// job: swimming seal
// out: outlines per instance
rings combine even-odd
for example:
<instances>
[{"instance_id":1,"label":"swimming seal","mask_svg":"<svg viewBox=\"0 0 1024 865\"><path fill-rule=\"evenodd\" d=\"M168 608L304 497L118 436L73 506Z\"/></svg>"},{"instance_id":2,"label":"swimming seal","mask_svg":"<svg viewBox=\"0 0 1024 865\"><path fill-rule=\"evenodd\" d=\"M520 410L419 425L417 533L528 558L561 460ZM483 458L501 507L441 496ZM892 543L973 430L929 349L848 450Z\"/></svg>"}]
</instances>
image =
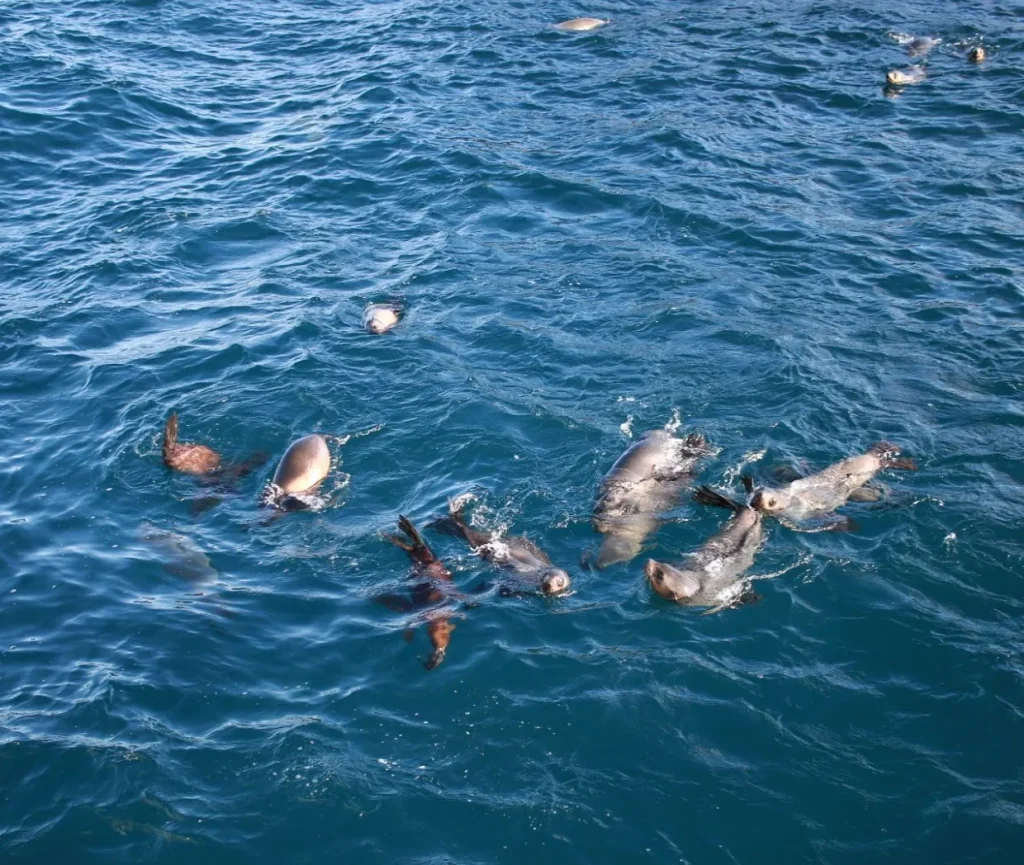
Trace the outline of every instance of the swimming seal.
<instances>
[{"instance_id":1,"label":"swimming seal","mask_svg":"<svg viewBox=\"0 0 1024 865\"><path fill-rule=\"evenodd\" d=\"M539 588L542 593L549 596L565 593L571 587L571 580L567 572L552 565L550 558L534 544L523 536L511 537L478 531L466 523L461 505L454 499L449 502L450 517L433 525L438 529L463 537L475 553L497 567L510 571L523 581L533 587ZM505 586L503 594L513 594L517 592Z\"/></svg>"},{"instance_id":2,"label":"swimming seal","mask_svg":"<svg viewBox=\"0 0 1024 865\"><path fill-rule=\"evenodd\" d=\"M380 595L374 600L393 610L400 612L410 612L438 606L451 596L451 590L447 591L441 586L452 586L452 574L434 554L410 520L400 514L397 527L404 535L388 534L385 538L408 553L413 562L413 577L425 578L411 587L408 596L393 594ZM435 609L427 614L427 631L433 650L423 666L428 670L435 669L445 658L451 634L455 627L444 610Z\"/></svg>"},{"instance_id":3,"label":"swimming seal","mask_svg":"<svg viewBox=\"0 0 1024 865\"><path fill-rule=\"evenodd\" d=\"M760 488L754 494L750 503L752 507L766 515L774 516L794 528L806 527L813 530L849 529L851 524L848 518L835 515L834 511L851 500L866 499L861 489L883 469L917 470L916 464L912 459L899 457L900 447L888 442L877 442L864 454L842 460L817 473L800 478L781 488Z\"/></svg>"},{"instance_id":4,"label":"swimming seal","mask_svg":"<svg viewBox=\"0 0 1024 865\"><path fill-rule=\"evenodd\" d=\"M219 454L207 446L199 444L178 442L179 423L176 411L166 421L163 438L163 462L171 469L194 475L206 475L217 471L220 467L221 459Z\"/></svg>"},{"instance_id":5,"label":"swimming seal","mask_svg":"<svg viewBox=\"0 0 1024 865\"><path fill-rule=\"evenodd\" d=\"M662 428L647 433L623 453L602 480L594 511L593 528L605 537L593 563L600 569L616 563L629 561L639 553L646 537L661 525L663 513L675 507L682 492L692 484L698 462L712 451L703 435L694 433L681 440Z\"/></svg>"},{"instance_id":6,"label":"swimming seal","mask_svg":"<svg viewBox=\"0 0 1024 865\"><path fill-rule=\"evenodd\" d=\"M986 53L983 47L979 46L975 46L970 49L966 55L968 60L973 63L980 64L986 59Z\"/></svg>"},{"instance_id":7,"label":"swimming seal","mask_svg":"<svg viewBox=\"0 0 1024 865\"><path fill-rule=\"evenodd\" d=\"M304 509L310 506L309 494L315 493L315 489L330 472L330 453L324 437L318 434L310 434L292 443L283 456L267 489L263 495L263 503L273 505L285 510Z\"/></svg>"},{"instance_id":8,"label":"swimming seal","mask_svg":"<svg viewBox=\"0 0 1024 865\"><path fill-rule=\"evenodd\" d=\"M699 503L731 509L734 513L725 526L677 567L651 559L645 565L644 573L652 589L663 598L682 605L714 607L715 611L759 599L757 595L749 591L744 592L744 575L751 565L763 539L763 515L747 504L735 502L707 487L699 487L692 498Z\"/></svg>"},{"instance_id":9,"label":"swimming seal","mask_svg":"<svg viewBox=\"0 0 1024 865\"><path fill-rule=\"evenodd\" d=\"M555 25L555 28L563 31L574 32L583 32L597 29L610 23L610 19L602 19L587 17L582 17L565 21Z\"/></svg>"},{"instance_id":10,"label":"swimming seal","mask_svg":"<svg viewBox=\"0 0 1024 865\"><path fill-rule=\"evenodd\" d=\"M374 334L382 334L391 330L399 321L403 309L399 304L391 303L387 304L371 304L365 310L363 316L363 325L365 329Z\"/></svg>"},{"instance_id":11,"label":"swimming seal","mask_svg":"<svg viewBox=\"0 0 1024 865\"><path fill-rule=\"evenodd\" d=\"M934 37L915 37L906 44L906 51L909 56L921 56L927 54L941 43L942 39Z\"/></svg>"},{"instance_id":12,"label":"swimming seal","mask_svg":"<svg viewBox=\"0 0 1024 865\"><path fill-rule=\"evenodd\" d=\"M196 476L215 485L223 492L228 491L234 482L241 479L266 462L267 454L259 451L241 462L223 463L219 453L206 445L178 442L179 422L176 411L168 418L164 429L162 450L163 462L171 469ZM194 511L200 504L205 509L218 503L220 499L214 496L195 500L193 504Z\"/></svg>"},{"instance_id":13,"label":"swimming seal","mask_svg":"<svg viewBox=\"0 0 1024 865\"><path fill-rule=\"evenodd\" d=\"M926 74L924 68L920 66L915 66L904 69L894 69L887 72L886 80L889 85L896 86L900 86L911 85L919 83L926 79Z\"/></svg>"}]
</instances>

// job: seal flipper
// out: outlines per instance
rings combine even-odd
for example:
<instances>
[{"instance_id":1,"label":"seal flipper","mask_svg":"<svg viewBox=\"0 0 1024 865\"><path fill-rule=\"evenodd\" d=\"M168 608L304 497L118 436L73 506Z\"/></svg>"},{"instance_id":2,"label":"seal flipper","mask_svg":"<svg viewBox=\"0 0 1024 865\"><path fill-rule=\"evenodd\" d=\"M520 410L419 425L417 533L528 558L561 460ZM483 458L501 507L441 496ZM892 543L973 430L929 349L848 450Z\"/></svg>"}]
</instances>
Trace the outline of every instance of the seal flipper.
<instances>
[{"instance_id":1,"label":"seal flipper","mask_svg":"<svg viewBox=\"0 0 1024 865\"><path fill-rule=\"evenodd\" d=\"M778 483L783 485L790 484L807 476L793 467L788 465L780 465L773 468L771 471L772 478Z\"/></svg>"},{"instance_id":2,"label":"seal flipper","mask_svg":"<svg viewBox=\"0 0 1024 865\"><path fill-rule=\"evenodd\" d=\"M449 516L444 516L436 519L426 524L428 528L435 530L440 534L451 536L461 537L462 533L455 521Z\"/></svg>"},{"instance_id":3,"label":"seal flipper","mask_svg":"<svg viewBox=\"0 0 1024 865\"><path fill-rule=\"evenodd\" d=\"M435 649L423 664L425 670L433 670L442 663L446 655L446 649Z\"/></svg>"},{"instance_id":4,"label":"seal flipper","mask_svg":"<svg viewBox=\"0 0 1024 865\"><path fill-rule=\"evenodd\" d=\"M749 588L741 594L734 604L735 607L744 606L750 604L760 603L764 599L762 595L750 588Z\"/></svg>"},{"instance_id":5,"label":"seal flipper","mask_svg":"<svg viewBox=\"0 0 1024 865\"><path fill-rule=\"evenodd\" d=\"M697 488L693 495L693 500L698 503L728 509L732 511L737 512L743 509L744 505L738 503L713 490L707 486L702 486Z\"/></svg>"},{"instance_id":6,"label":"seal flipper","mask_svg":"<svg viewBox=\"0 0 1024 865\"><path fill-rule=\"evenodd\" d=\"M884 490L875 486L864 486L853 491L848 497L848 501L858 503L872 503L880 501L884 496Z\"/></svg>"},{"instance_id":7,"label":"seal flipper","mask_svg":"<svg viewBox=\"0 0 1024 865\"><path fill-rule=\"evenodd\" d=\"M386 593L374 597L374 602L379 604L394 612L405 613L411 612L414 608L412 601L406 596L393 593Z\"/></svg>"},{"instance_id":8,"label":"seal flipper","mask_svg":"<svg viewBox=\"0 0 1024 865\"><path fill-rule=\"evenodd\" d=\"M232 481L241 480L263 465L269 460L269 453L260 451L254 453L241 462L224 467L221 473L223 477Z\"/></svg>"},{"instance_id":9,"label":"seal flipper","mask_svg":"<svg viewBox=\"0 0 1024 865\"><path fill-rule=\"evenodd\" d=\"M176 412L172 412L165 425L163 440L163 457L165 464L173 468L172 461L172 455L177 443L179 428L178 416Z\"/></svg>"},{"instance_id":10,"label":"seal flipper","mask_svg":"<svg viewBox=\"0 0 1024 865\"><path fill-rule=\"evenodd\" d=\"M408 537L408 541L402 540L395 536L389 536L389 540L404 549L417 564L424 566L428 566L438 561L437 557L426 543L413 523L405 515L399 515L398 524L399 529Z\"/></svg>"},{"instance_id":11,"label":"seal flipper","mask_svg":"<svg viewBox=\"0 0 1024 865\"><path fill-rule=\"evenodd\" d=\"M880 441L875 443L868 449L869 453L879 458L883 468L915 471L919 468L913 458L900 458L901 447L888 441Z\"/></svg>"}]
</instances>

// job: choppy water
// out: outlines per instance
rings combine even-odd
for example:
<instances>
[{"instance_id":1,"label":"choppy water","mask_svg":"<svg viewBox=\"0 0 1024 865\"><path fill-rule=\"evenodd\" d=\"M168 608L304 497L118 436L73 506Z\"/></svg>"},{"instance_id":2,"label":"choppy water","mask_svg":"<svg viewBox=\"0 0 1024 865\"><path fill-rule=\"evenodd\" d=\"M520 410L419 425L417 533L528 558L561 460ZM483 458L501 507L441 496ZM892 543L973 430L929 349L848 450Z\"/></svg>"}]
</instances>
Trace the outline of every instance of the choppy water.
<instances>
[{"instance_id":1,"label":"choppy water","mask_svg":"<svg viewBox=\"0 0 1024 865\"><path fill-rule=\"evenodd\" d=\"M1024 593L1020 523L1024 506L1024 229L1024 70L1020 11L1009 4L605 3L586 9L566 4L187 0L64 3L10 0L0 7L0 772L0 858L5 862L725 863L1016 862L1024 837ZM796 459L820 466L885 437L903 444L922 470L886 479L894 491L885 508L856 506L857 534L795 534L774 524L755 567L763 602L708 617L651 599L638 562L592 574L580 566L596 483L633 436L677 417L722 449L701 478L729 490L744 460L758 473ZM531 536L574 574L577 592L564 600L493 598L459 618L446 663L426 673L427 638L370 598L403 587L408 561L378 538L401 511L423 523L469 488L494 523ZM277 456L298 434L381 429L344 445L329 508L264 524L255 500L273 465L256 472L219 506L193 514L202 486L160 465L159 428L171 408L181 412L183 434L237 459L259 449ZM886 69L908 63L889 31L941 35L926 82L888 99L880 87ZM669 560L713 533L724 515L683 504L650 548ZM401 297L410 311L394 335L373 338L358 329L365 303ZM181 534L210 561L169 573L146 532ZM430 535L466 589L488 572L456 539ZM613 25L590 35L559 35L549 25L575 14L610 15ZM960 40L988 47L983 67L963 62Z\"/></svg>"}]
</instances>

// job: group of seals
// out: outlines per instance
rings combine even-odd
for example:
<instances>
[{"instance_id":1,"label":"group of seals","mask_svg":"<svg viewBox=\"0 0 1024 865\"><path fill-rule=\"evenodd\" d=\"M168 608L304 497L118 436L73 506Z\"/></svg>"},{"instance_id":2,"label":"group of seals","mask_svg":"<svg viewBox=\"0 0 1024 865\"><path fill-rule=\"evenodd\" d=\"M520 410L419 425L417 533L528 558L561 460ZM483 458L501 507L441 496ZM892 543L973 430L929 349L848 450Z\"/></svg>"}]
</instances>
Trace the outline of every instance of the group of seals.
<instances>
[{"instance_id":1,"label":"group of seals","mask_svg":"<svg viewBox=\"0 0 1024 865\"><path fill-rule=\"evenodd\" d=\"M886 82L888 87L893 88L892 95L897 95L902 87L919 83L925 80L927 76L925 66L921 63L914 66L901 69L891 69L886 74ZM890 34L898 42L905 46L906 52L909 56L925 59L930 52L942 43L942 39L937 37L915 37L902 34ZM987 58L984 48L979 45L974 45L966 53L966 59L975 64L980 64Z\"/></svg>"},{"instance_id":2,"label":"group of seals","mask_svg":"<svg viewBox=\"0 0 1024 865\"><path fill-rule=\"evenodd\" d=\"M730 509L734 515L719 532L676 567L650 558L643 571L654 593L680 604L720 609L756 599L757 595L745 588L744 577L763 541L763 518L771 516L793 529L808 531L852 529L851 520L834 512L849 501L875 501L879 492L866 486L882 469L917 469L913 460L899 457L900 448L888 442L878 442L865 453L839 461L817 473L796 477L783 487L755 487L752 477L742 477L749 501L738 503L703 485L692 494L695 502ZM676 505L683 489L692 483L698 461L712 452L708 442L697 433L680 440L663 430L654 430L628 449L604 478L594 511L593 528L605 536L595 563L600 568L615 562L629 561L639 553L644 538L658 526L665 512Z\"/></svg>"},{"instance_id":3,"label":"group of seals","mask_svg":"<svg viewBox=\"0 0 1024 865\"><path fill-rule=\"evenodd\" d=\"M747 501L735 501L709 487L700 485L691 496L698 503L730 510L733 514L720 530L676 565L650 558L642 570L651 590L662 598L685 606L708 607L711 613L759 599L746 575L763 543L765 518L773 517L788 527L802 531L851 530L854 524L834 511L851 501L876 501L881 493L868 484L885 469L916 469L914 461L899 456L899 447L880 441L862 454L841 460L814 474L790 473L790 481L778 486L756 486L751 476L742 476ZM603 537L597 556L582 559L600 570L637 557L646 538L657 529L695 479L701 462L715 451L704 436L696 432L680 437L663 428L646 433L617 459L601 482L593 513L593 529ZM552 564L550 557L526 537L475 528L466 519L462 499L449 500L448 516L430 523L436 530L463 538L473 552L513 579L500 584L499 595L539 594L550 597L566 594L573 584L568 572ZM477 603L454 588L450 570L437 558L408 517L399 516L399 534L385 534L385 539L405 550L413 561L413 585L407 594L382 594L375 599L390 609L405 613L418 612L424 620L433 650L423 666L433 670L444 660L454 625L450 623L452 602ZM491 588L485 582L472 591L475 596Z\"/></svg>"},{"instance_id":4,"label":"group of seals","mask_svg":"<svg viewBox=\"0 0 1024 865\"><path fill-rule=\"evenodd\" d=\"M836 511L850 501L876 501L881 493L869 484L884 469L916 470L915 461L900 456L899 446L879 441L864 453L843 459L814 474L791 473L782 485L756 487L749 475L742 478L748 499L739 503L706 486L699 486L691 497L699 503L731 510L732 516L718 532L676 565L649 558L642 570L653 592L680 605L725 609L757 598L744 578L764 540L764 519L771 516L788 527L804 531L849 530L854 524ZM703 461L715 451L704 435L694 432L681 437L665 428L649 431L622 453L601 481L593 510L592 528L603 537L596 555L582 559L599 570L632 560L694 482ZM431 523L438 530L463 538L473 552L511 578L500 582L499 595L538 593L550 597L566 594L573 585L569 572L554 565L549 556L528 538L474 528L465 516L463 500L452 499L447 517ZM434 669L444 660L455 625L451 622L450 601L468 600L454 586L452 575L407 517L398 516L399 534L385 534L386 540L406 551L413 563L414 584L406 595L384 594L376 598L390 610L421 613L433 650L424 667ZM325 435L314 433L299 438L286 449L260 501L283 511L315 507L317 490L331 471L331 455ZM207 445L178 441L179 417L172 412L164 427L162 461L171 469L202 478L242 477L267 459L260 453L239 464L225 464L218 453ZM177 536L150 528L145 538L166 549L176 568L196 580L215 574L207 559ZM482 583L473 594L489 589Z\"/></svg>"}]
</instances>

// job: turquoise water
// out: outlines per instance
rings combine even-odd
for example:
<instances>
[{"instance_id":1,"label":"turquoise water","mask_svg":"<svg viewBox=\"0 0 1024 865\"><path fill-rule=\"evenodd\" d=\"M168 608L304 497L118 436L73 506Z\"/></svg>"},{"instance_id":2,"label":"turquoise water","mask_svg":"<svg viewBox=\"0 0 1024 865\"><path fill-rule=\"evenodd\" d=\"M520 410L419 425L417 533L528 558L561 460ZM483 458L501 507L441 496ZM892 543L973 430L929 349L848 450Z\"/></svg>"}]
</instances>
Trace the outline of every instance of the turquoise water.
<instances>
[{"instance_id":1,"label":"turquoise water","mask_svg":"<svg viewBox=\"0 0 1024 865\"><path fill-rule=\"evenodd\" d=\"M1020 11L1000 4L626 3L302 3L292 0L12 1L0 8L0 839L3 863L608 863L1017 862L1024 842L1024 613L1020 522L1024 508L1024 230L1024 65ZM736 492L742 466L762 477L793 461L820 467L883 438L901 443L921 471L884 477L892 492L880 506L852 505L857 533L798 534L773 523L754 570L762 602L708 616L651 598L638 560L597 573L580 566L598 480L642 431L679 422L719 447L700 480ZM559 600L490 597L460 613L446 662L426 672L427 636L372 597L404 588L409 561L378 537L404 512L423 525L466 490L489 523L531 537L574 576L575 594ZM256 499L287 444L311 430L346 436L325 509L269 520ZM206 510L195 505L210 489L161 465L159 435L169 411L180 412L183 438L208 443L233 460L263 449L273 459ZM715 532L725 515L685 502L650 543L649 554L672 561ZM885 70L910 63L890 31L942 36L924 83L886 95ZM455 538L428 533L464 591L492 574ZM198 582L173 573L152 532L173 532L210 561ZM376 338L359 329L365 304L400 298L408 313L394 333ZM592 34L561 35L550 24L577 14L611 16L613 24ZM960 42L989 49L982 67L964 62Z\"/></svg>"}]
</instances>

